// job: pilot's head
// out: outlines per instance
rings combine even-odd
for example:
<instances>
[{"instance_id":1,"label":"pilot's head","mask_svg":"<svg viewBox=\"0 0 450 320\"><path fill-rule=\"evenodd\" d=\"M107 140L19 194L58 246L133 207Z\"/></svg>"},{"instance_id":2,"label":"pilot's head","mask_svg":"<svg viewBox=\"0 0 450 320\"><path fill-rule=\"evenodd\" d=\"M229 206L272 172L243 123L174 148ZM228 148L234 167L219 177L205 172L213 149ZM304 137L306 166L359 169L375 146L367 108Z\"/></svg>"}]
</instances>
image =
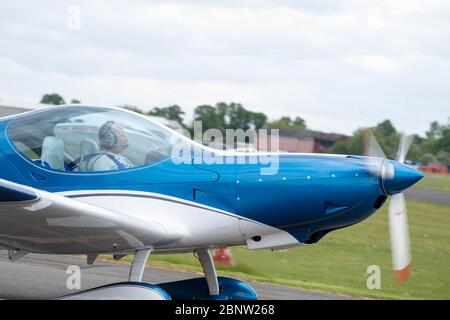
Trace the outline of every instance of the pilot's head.
<instances>
[{"instance_id":1,"label":"pilot's head","mask_svg":"<svg viewBox=\"0 0 450 320\"><path fill-rule=\"evenodd\" d=\"M121 153L128 145L128 140L126 136L125 131L122 126L117 123L113 121L108 121L100 127L98 134L99 136L100 147L104 150L110 151L111 152L117 154Z\"/></svg>"}]
</instances>

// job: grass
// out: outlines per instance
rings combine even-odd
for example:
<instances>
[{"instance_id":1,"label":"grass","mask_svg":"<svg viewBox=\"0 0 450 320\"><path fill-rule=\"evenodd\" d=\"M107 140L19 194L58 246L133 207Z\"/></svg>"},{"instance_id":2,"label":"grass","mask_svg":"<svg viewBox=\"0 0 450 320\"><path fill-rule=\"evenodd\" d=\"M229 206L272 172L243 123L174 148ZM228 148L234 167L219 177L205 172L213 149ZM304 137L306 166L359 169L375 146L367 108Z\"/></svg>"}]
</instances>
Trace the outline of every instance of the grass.
<instances>
[{"instance_id":1,"label":"grass","mask_svg":"<svg viewBox=\"0 0 450 320\"><path fill-rule=\"evenodd\" d=\"M426 174L423 179L422 179L413 187L417 188L420 188L433 190L450 192L450 174Z\"/></svg>"},{"instance_id":2,"label":"grass","mask_svg":"<svg viewBox=\"0 0 450 320\"><path fill-rule=\"evenodd\" d=\"M232 252L235 266L230 269L218 268L219 274L249 280L253 280L297 287L361 296L394 299L450 299L450 206L413 200L407 202L413 257L413 273L409 281L401 285L394 284L392 278L390 244L386 206L366 221L351 227L330 233L318 244L274 252L267 250L250 251L243 247L233 247ZM199 262L191 254L178 254L174 255L154 255L149 260L150 266L200 272ZM370 290L366 288L367 267L374 264L381 267L381 290Z\"/></svg>"}]
</instances>

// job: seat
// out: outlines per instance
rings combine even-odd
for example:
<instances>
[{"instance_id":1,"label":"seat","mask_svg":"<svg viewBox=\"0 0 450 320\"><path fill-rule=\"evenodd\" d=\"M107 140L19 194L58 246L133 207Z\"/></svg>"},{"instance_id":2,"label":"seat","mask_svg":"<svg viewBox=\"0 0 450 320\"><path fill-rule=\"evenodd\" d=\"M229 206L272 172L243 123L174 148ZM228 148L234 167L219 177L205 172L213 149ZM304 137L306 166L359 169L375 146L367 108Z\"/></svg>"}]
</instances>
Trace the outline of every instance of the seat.
<instances>
[{"instance_id":1,"label":"seat","mask_svg":"<svg viewBox=\"0 0 450 320\"><path fill-rule=\"evenodd\" d=\"M147 154L145 160L145 164L148 164L159 160L165 157L166 155L163 153L159 151L152 151L148 153Z\"/></svg>"},{"instance_id":2,"label":"seat","mask_svg":"<svg viewBox=\"0 0 450 320\"><path fill-rule=\"evenodd\" d=\"M46 136L43 142L41 157L41 161L42 165L47 166L53 169L58 170L65 170L64 161L64 143L62 139L58 137L52 136Z\"/></svg>"},{"instance_id":3,"label":"seat","mask_svg":"<svg viewBox=\"0 0 450 320\"><path fill-rule=\"evenodd\" d=\"M40 158L38 154L37 154L31 149L22 142L20 141L13 141L13 143L16 148L20 153L24 155L29 159L34 161L36 160L40 160Z\"/></svg>"},{"instance_id":4,"label":"seat","mask_svg":"<svg viewBox=\"0 0 450 320\"><path fill-rule=\"evenodd\" d=\"M90 161L86 161L85 156L91 155L99 153L99 149L98 145L94 140L90 139L84 139L80 144L80 161L78 169L80 171L88 171L87 165Z\"/></svg>"}]
</instances>

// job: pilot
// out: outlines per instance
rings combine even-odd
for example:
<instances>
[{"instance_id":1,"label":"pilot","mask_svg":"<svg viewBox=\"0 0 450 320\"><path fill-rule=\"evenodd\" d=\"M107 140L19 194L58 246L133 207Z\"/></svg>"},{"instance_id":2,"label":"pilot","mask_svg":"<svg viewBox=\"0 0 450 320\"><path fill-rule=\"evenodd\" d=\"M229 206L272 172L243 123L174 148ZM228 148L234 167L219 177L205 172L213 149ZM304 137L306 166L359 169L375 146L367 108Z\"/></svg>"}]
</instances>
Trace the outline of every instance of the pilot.
<instances>
[{"instance_id":1,"label":"pilot","mask_svg":"<svg viewBox=\"0 0 450 320\"><path fill-rule=\"evenodd\" d=\"M126 158L120 154L128 147L128 139L122 126L113 121L108 121L100 127L98 134L100 145L100 149L99 153L88 156L82 160L86 162L85 167L87 171L99 171L122 170L135 166Z\"/></svg>"}]
</instances>

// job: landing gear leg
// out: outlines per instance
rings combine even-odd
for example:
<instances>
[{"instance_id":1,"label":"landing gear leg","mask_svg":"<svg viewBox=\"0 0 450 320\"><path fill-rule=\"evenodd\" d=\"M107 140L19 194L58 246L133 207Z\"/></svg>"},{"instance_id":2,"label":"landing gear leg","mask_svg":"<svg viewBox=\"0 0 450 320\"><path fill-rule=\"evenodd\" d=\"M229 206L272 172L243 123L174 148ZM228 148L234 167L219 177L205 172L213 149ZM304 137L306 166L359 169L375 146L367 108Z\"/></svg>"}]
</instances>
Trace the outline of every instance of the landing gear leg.
<instances>
[{"instance_id":1,"label":"landing gear leg","mask_svg":"<svg viewBox=\"0 0 450 320\"><path fill-rule=\"evenodd\" d=\"M145 248L147 249L137 250L136 252L130 270L129 277L129 281L134 282L141 282L145 268L146 262L150 254L153 250L153 248Z\"/></svg>"},{"instance_id":2,"label":"landing gear leg","mask_svg":"<svg viewBox=\"0 0 450 320\"><path fill-rule=\"evenodd\" d=\"M196 249L195 251L201 263L205 276L208 285L209 293L211 296L215 295L219 295L219 287L216 270L214 264L212 257L207 248Z\"/></svg>"}]
</instances>

